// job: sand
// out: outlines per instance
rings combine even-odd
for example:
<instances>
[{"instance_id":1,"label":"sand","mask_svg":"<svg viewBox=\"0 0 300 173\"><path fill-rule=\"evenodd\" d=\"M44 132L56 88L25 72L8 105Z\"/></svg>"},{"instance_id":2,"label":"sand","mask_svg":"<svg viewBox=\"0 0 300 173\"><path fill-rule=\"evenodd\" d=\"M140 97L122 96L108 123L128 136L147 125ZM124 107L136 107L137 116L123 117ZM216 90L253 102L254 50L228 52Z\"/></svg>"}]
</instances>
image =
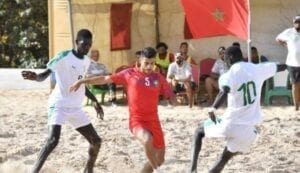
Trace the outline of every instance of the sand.
<instances>
[{"instance_id":1,"label":"sand","mask_svg":"<svg viewBox=\"0 0 300 173\"><path fill-rule=\"evenodd\" d=\"M25 173L29 172L41 147L44 143L47 136L47 102L49 90L0 90L0 173ZM259 172L280 173L300 172L300 113L295 112L292 106L287 105L286 100L282 100L272 106L266 107L262 107L264 115L264 122L258 126L258 135L254 144L252 145L251 152L246 154L237 156L230 161L224 170L225 173L248 172L261 173ZM127 106L122 105L115 108L108 105L104 105L105 117L105 121L97 120L94 109L90 106L85 106L84 109L89 114L93 124L100 135L103 139L103 143L95 167L95 173L138 173L146 160L141 145L133 137L128 129L128 117ZM188 168L192 137L195 129L200 122L206 119L207 115L207 107L203 106L190 109L186 106L180 106L173 108L160 105L159 110L160 117L165 135L166 145L166 160L161 169L166 173L186 173ZM46 173L72 173L83 172L83 168L87 158L87 152L88 144L83 137L68 124L63 126L59 145L48 158L41 172ZM198 172L207 172L222 151L225 144L222 139L206 139L203 145L203 149L200 154ZM224 107L217 111L220 115L224 111Z\"/></svg>"}]
</instances>

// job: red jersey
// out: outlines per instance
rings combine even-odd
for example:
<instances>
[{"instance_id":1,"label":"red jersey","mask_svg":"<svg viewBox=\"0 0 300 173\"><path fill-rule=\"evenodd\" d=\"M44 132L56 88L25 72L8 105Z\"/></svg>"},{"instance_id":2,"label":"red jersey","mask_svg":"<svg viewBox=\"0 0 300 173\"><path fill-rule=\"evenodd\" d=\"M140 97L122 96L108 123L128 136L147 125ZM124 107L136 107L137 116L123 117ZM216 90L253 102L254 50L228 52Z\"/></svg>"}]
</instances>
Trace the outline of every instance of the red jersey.
<instances>
[{"instance_id":1,"label":"red jersey","mask_svg":"<svg viewBox=\"0 0 300 173\"><path fill-rule=\"evenodd\" d=\"M173 92L171 88L164 77L160 74L156 72L153 72L149 74L142 73L138 68L129 68L111 76L112 81L117 84L126 85L127 91L127 96L130 116L130 120L139 120L143 121L154 120L158 120L158 110L157 110L159 99L159 95L161 94L167 99L173 96Z\"/></svg>"}]
</instances>

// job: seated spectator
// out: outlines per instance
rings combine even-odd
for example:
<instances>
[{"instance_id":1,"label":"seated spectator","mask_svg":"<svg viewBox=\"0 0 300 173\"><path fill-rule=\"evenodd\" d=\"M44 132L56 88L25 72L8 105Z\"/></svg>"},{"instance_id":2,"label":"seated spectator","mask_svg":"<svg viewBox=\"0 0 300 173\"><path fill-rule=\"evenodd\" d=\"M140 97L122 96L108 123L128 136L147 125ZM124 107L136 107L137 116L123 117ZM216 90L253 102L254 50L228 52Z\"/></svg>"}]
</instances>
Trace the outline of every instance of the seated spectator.
<instances>
[{"instance_id":1,"label":"seated spectator","mask_svg":"<svg viewBox=\"0 0 300 173\"><path fill-rule=\"evenodd\" d=\"M105 65L101 63L98 62L99 60L100 55L98 50L91 50L91 56L90 54L91 62L91 63L88 69L87 74L88 77L95 76L108 75L110 74L107 69ZM95 85L93 86L99 89L105 89L109 90L110 94L110 100L112 104L112 106L116 106L116 85L113 83L109 84L101 85Z\"/></svg>"},{"instance_id":2,"label":"seated spectator","mask_svg":"<svg viewBox=\"0 0 300 173\"><path fill-rule=\"evenodd\" d=\"M216 90L217 92L219 88L218 85L218 78L224 73L228 70L227 66L224 60L225 47L219 47L218 51L219 57L214 64L212 68L210 76L205 79L205 87L207 91L208 95L208 103L211 105L213 103L215 95L214 97L214 94Z\"/></svg>"},{"instance_id":3,"label":"seated spectator","mask_svg":"<svg viewBox=\"0 0 300 173\"><path fill-rule=\"evenodd\" d=\"M258 64L263 62L267 62L268 60L265 56L261 55L260 56L256 47L252 46L251 49L251 62L255 64ZM248 61L247 57L245 60L244 58L244 61Z\"/></svg>"},{"instance_id":4,"label":"seated spectator","mask_svg":"<svg viewBox=\"0 0 300 173\"><path fill-rule=\"evenodd\" d=\"M180 93L178 92L186 91L188 99L189 107L191 108L193 104L193 89L195 89L195 83L192 81L194 81L192 77L192 70L190 64L189 64L186 62L181 54L182 53L176 53L176 61L170 64L167 74L167 81L173 86L175 94L176 93Z\"/></svg>"},{"instance_id":5,"label":"seated spectator","mask_svg":"<svg viewBox=\"0 0 300 173\"><path fill-rule=\"evenodd\" d=\"M188 54L188 43L186 42L182 42L180 45L180 52L182 55L185 61L190 64L194 64L197 65L197 64L193 58L189 55Z\"/></svg>"},{"instance_id":6,"label":"seated spectator","mask_svg":"<svg viewBox=\"0 0 300 173\"><path fill-rule=\"evenodd\" d=\"M168 48L168 47L165 43L161 42L159 43L158 43L156 47L157 51L156 60L156 64L159 68L162 75L166 76L168 69L170 63L174 61L174 55L171 53L167 52Z\"/></svg>"}]
</instances>

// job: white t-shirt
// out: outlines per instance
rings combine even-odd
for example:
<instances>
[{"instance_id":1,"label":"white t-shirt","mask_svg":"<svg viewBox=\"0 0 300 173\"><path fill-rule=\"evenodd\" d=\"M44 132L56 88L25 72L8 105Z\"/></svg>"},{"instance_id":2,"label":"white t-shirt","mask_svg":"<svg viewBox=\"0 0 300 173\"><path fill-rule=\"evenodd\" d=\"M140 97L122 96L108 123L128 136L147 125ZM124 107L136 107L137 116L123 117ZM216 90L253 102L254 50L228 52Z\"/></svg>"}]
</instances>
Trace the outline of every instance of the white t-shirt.
<instances>
[{"instance_id":1,"label":"white t-shirt","mask_svg":"<svg viewBox=\"0 0 300 173\"><path fill-rule=\"evenodd\" d=\"M175 62L174 62L169 65L168 70L167 77L170 77L168 76L174 75L176 80L178 80L187 79L190 75L191 77L191 81L194 81L192 77L192 70L190 64L189 64L185 62L184 62L182 66L180 68L179 65Z\"/></svg>"},{"instance_id":2,"label":"white t-shirt","mask_svg":"<svg viewBox=\"0 0 300 173\"><path fill-rule=\"evenodd\" d=\"M91 62L87 72L87 74L98 75L108 75L109 73L105 65L94 61L92 59Z\"/></svg>"},{"instance_id":3,"label":"white t-shirt","mask_svg":"<svg viewBox=\"0 0 300 173\"><path fill-rule=\"evenodd\" d=\"M300 67L300 33L295 30L297 29L293 28L290 28L285 30L276 37L276 40L280 40L286 42L287 44L288 53L286 61L286 64L289 66Z\"/></svg>"},{"instance_id":4,"label":"white t-shirt","mask_svg":"<svg viewBox=\"0 0 300 173\"><path fill-rule=\"evenodd\" d=\"M224 120L232 124L254 125L261 122L262 120L260 105L261 89L264 81L269 78L275 75L277 68L276 64L267 62L260 64L256 64L245 62L240 62L235 64L224 74L219 78L219 85L221 90L224 86L228 86L230 88L230 92L228 94L228 104L227 109L224 115Z\"/></svg>"},{"instance_id":5,"label":"white t-shirt","mask_svg":"<svg viewBox=\"0 0 300 173\"><path fill-rule=\"evenodd\" d=\"M228 72L228 69L226 63L221 59L217 59L212 68L211 72L221 75L225 73L227 70Z\"/></svg>"},{"instance_id":6,"label":"white t-shirt","mask_svg":"<svg viewBox=\"0 0 300 173\"><path fill-rule=\"evenodd\" d=\"M71 49L70 51L64 51L60 53L48 62L47 67L49 69L53 72L55 72L56 85L49 98L48 102L49 106L62 107L70 108L81 107L85 94L85 86L81 85L79 89L75 92L69 92L69 87L75 82L79 79L84 77L90 64L90 59L86 56L82 59L80 59L73 54Z\"/></svg>"}]
</instances>

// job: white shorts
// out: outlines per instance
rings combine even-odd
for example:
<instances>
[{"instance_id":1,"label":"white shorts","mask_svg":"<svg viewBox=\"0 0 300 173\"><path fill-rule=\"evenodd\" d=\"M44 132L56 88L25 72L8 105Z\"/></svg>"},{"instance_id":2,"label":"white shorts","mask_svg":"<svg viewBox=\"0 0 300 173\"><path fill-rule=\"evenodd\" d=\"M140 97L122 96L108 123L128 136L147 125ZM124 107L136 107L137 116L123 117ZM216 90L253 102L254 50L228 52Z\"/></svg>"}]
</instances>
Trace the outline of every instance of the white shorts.
<instances>
[{"instance_id":1,"label":"white shorts","mask_svg":"<svg viewBox=\"0 0 300 173\"><path fill-rule=\"evenodd\" d=\"M217 124L215 124L209 119L204 122L204 125L205 137L224 137L227 142L226 146L230 152L243 152L241 153L249 152L251 144L254 142L256 135L256 130L254 126L250 125L229 124L224 121L221 120L223 119L218 118L218 120L219 120Z\"/></svg>"},{"instance_id":2,"label":"white shorts","mask_svg":"<svg viewBox=\"0 0 300 173\"><path fill-rule=\"evenodd\" d=\"M64 108L50 107L48 110L48 125L63 125L67 120L74 128L78 129L77 128L85 126L91 123L86 113L80 108Z\"/></svg>"}]
</instances>

